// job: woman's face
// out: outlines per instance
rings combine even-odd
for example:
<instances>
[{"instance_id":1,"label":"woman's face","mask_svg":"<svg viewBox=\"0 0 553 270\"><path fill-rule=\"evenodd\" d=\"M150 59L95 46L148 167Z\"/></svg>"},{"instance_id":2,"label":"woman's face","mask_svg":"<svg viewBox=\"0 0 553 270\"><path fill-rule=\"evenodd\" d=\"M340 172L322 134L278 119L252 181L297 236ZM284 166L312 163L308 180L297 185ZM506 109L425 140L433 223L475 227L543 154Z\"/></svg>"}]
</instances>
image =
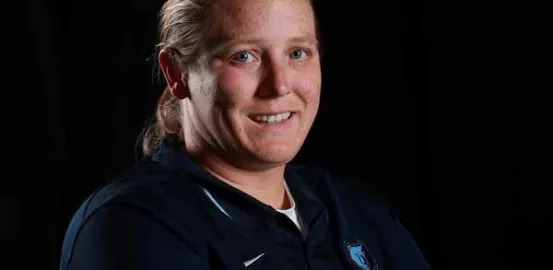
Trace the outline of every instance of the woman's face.
<instances>
[{"instance_id":1,"label":"woman's face","mask_svg":"<svg viewBox=\"0 0 553 270\"><path fill-rule=\"evenodd\" d=\"M289 161L297 154L307 135L317 114L320 99L321 75L314 14L310 2L306 0L245 0L237 1L225 0L218 2L212 11L215 22L210 38L213 43L206 52L201 55L198 65L190 70L187 76L190 98L184 110L185 121L191 121L194 126L191 140L200 147L213 152L233 165L246 169L264 169L282 165Z\"/></svg>"}]
</instances>

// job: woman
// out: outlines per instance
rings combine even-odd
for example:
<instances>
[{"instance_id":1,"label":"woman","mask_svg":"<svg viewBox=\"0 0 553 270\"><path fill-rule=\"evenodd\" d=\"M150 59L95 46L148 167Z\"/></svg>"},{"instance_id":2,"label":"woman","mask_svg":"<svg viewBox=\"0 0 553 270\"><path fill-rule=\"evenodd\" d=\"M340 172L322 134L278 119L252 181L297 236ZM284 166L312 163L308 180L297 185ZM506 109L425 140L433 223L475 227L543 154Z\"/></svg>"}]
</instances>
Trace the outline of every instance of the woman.
<instances>
[{"instance_id":1,"label":"woman","mask_svg":"<svg viewBox=\"0 0 553 270\"><path fill-rule=\"evenodd\" d=\"M76 213L68 229L64 243L60 269L391 269L430 269L411 237L384 203L358 196L342 181L322 171L288 165L300 149L318 112L321 78L315 14L309 0L168 0L163 7L160 26L159 64L167 84L158 104L157 121L144 137L144 151L148 158L90 196Z\"/></svg>"}]
</instances>

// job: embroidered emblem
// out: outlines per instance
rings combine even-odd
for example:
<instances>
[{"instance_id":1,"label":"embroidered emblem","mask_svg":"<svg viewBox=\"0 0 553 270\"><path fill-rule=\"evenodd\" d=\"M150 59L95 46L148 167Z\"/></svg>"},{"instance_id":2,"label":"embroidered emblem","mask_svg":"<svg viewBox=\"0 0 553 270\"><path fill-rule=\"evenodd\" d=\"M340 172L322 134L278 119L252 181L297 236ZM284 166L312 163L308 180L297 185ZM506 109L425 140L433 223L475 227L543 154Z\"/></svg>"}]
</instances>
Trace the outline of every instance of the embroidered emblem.
<instances>
[{"instance_id":1,"label":"embroidered emblem","mask_svg":"<svg viewBox=\"0 0 553 270\"><path fill-rule=\"evenodd\" d=\"M354 242L344 241L345 256L349 259L350 263L354 265L355 269L362 270L377 270L378 268L374 258L361 241L358 240Z\"/></svg>"}]
</instances>

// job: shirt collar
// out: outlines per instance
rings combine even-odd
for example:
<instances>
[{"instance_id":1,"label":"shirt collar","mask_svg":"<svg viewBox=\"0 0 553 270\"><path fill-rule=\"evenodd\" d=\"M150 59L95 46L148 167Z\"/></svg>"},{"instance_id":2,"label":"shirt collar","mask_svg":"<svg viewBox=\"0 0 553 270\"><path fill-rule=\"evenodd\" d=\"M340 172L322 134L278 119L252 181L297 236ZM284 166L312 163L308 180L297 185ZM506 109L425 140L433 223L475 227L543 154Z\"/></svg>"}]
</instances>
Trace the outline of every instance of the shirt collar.
<instances>
[{"instance_id":1,"label":"shirt collar","mask_svg":"<svg viewBox=\"0 0 553 270\"><path fill-rule=\"evenodd\" d=\"M214 177L196 163L184 152L179 144L163 143L159 148L152 158L156 162L160 163L169 169L185 175L201 187L206 189L227 213L234 219L243 224L257 225L261 222L266 222L273 219L278 212L271 207L260 202L251 196L224 182ZM291 166L287 166L285 170L285 178L295 202L296 206L301 217L309 227L319 216L323 212L324 208L323 204L312 191L302 178Z\"/></svg>"}]
</instances>

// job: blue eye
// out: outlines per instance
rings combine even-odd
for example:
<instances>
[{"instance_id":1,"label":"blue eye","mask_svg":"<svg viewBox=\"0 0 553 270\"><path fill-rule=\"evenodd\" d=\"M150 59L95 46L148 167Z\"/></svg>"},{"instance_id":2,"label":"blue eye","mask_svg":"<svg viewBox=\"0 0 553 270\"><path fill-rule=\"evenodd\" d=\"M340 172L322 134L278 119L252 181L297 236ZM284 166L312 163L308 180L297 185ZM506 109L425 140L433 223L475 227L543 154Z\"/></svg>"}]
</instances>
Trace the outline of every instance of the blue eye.
<instances>
[{"instance_id":1,"label":"blue eye","mask_svg":"<svg viewBox=\"0 0 553 270\"><path fill-rule=\"evenodd\" d=\"M306 51L302 49L296 49L292 51L290 55L292 59L301 59L306 53Z\"/></svg>"},{"instance_id":2,"label":"blue eye","mask_svg":"<svg viewBox=\"0 0 553 270\"><path fill-rule=\"evenodd\" d=\"M252 58L251 54L245 51L241 51L243 52L239 52L233 55L232 60L243 63L248 62Z\"/></svg>"}]
</instances>

